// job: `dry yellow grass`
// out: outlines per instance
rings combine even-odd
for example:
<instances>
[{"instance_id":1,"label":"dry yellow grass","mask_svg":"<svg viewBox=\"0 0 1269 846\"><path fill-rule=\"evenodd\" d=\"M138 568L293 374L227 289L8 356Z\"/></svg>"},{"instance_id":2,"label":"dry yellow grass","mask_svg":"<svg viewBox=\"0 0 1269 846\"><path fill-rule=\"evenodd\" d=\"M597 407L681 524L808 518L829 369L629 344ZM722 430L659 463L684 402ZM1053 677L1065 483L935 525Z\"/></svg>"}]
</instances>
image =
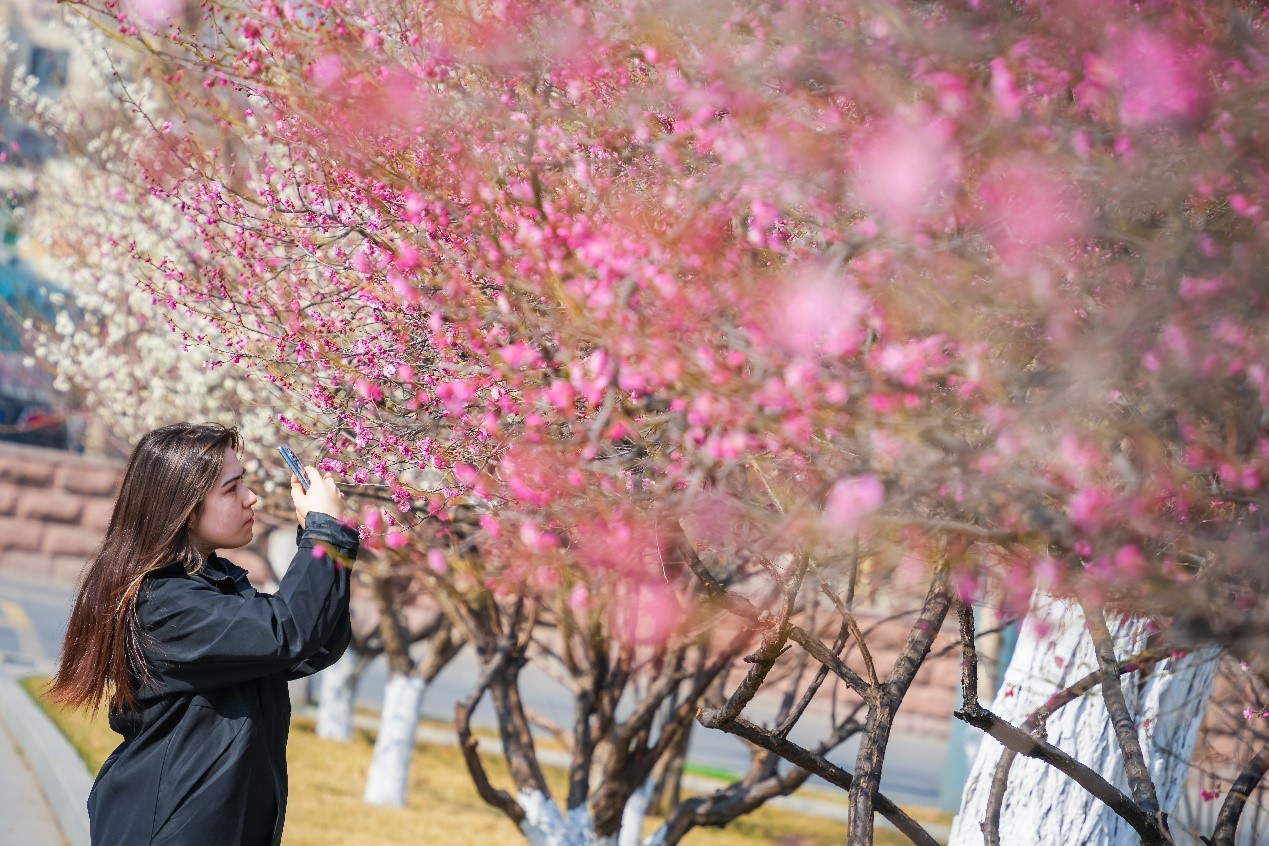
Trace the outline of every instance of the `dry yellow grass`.
<instances>
[{"instance_id":1,"label":"dry yellow grass","mask_svg":"<svg viewBox=\"0 0 1269 846\"><path fill-rule=\"evenodd\" d=\"M350 744L317 739L308 720L294 719L288 750L290 796L283 846L458 846L524 843L523 838L505 816L485 805L476 794L456 748L421 744L412 763L407 808L390 809L367 806L361 798L373 746L373 735L359 731ZM689 846L758 846L765 843L786 846L836 846L843 841L845 826L841 823L768 807L742 818L723 829L696 829L682 841ZM69 712L43 702L38 694L45 680L27 679L23 683L76 747L94 774L119 740L102 715L92 718L81 712ZM501 758L486 757L486 765L495 784L509 784ZM878 831L876 842L879 846L896 846L909 842L891 831ZM548 769L547 775L557 796L564 792L564 772ZM657 821L649 820L649 831Z\"/></svg>"}]
</instances>

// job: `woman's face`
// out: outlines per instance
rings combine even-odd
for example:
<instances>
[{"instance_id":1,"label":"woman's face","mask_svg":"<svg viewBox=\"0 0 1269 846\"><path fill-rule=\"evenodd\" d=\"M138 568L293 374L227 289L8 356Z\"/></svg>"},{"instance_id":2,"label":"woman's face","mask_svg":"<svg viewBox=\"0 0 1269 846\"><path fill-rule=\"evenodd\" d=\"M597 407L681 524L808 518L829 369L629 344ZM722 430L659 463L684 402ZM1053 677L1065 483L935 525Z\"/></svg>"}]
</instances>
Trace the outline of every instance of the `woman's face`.
<instances>
[{"instance_id":1,"label":"woman's face","mask_svg":"<svg viewBox=\"0 0 1269 846\"><path fill-rule=\"evenodd\" d=\"M226 447L219 480L202 501L200 511L191 528L191 540L196 549L205 557L217 549L231 549L244 546L252 541L254 522L253 509L259 498L244 484L241 464L234 450Z\"/></svg>"}]
</instances>

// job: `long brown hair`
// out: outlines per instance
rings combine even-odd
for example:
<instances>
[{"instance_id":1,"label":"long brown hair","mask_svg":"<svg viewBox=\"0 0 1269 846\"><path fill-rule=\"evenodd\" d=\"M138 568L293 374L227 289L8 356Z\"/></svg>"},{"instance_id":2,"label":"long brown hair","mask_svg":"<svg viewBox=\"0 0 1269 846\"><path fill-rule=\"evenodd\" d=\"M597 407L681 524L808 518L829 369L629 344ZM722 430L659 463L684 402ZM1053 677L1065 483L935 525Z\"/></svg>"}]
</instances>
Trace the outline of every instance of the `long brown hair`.
<instances>
[{"instance_id":1,"label":"long brown hair","mask_svg":"<svg viewBox=\"0 0 1269 846\"><path fill-rule=\"evenodd\" d=\"M142 651L143 635L136 617L137 594L147 573L179 561L192 575L203 563L190 538L190 524L200 516L202 502L221 474L226 446L238 451L242 445L237 430L216 424L179 423L157 428L142 437L131 454L102 545L87 564L70 617L57 671L49 690L49 698L71 707L90 707L94 712L107 702L110 712L132 712L138 709L137 690L152 679Z\"/></svg>"}]
</instances>

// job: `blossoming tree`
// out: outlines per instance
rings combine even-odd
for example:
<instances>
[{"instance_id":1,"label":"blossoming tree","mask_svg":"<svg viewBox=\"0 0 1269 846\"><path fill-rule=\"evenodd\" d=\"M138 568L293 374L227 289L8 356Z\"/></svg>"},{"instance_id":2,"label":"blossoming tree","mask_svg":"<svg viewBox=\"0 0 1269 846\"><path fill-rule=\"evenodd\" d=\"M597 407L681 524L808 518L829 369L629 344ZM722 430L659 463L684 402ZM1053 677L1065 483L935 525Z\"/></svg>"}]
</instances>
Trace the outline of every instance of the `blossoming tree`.
<instances>
[{"instance_id":1,"label":"blossoming tree","mask_svg":"<svg viewBox=\"0 0 1269 846\"><path fill-rule=\"evenodd\" d=\"M195 230L181 247L195 262L154 256L173 303L196 303L225 340L225 358L298 397L327 425L281 421L326 445L326 465L355 482L385 484L398 507L380 542L404 550L480 654L484 675L458 726L487 691L494 698L517 796L491 787L473 751L466 759L483 796L539 843L637 837L621 816L694 709L702 719L850 790L850 842L870 843L883 759L898 707L950 614L960 621L965 657L965 720L1063 775L1055 820L1103 807L1144 842L1165 843L1176 768L1152 759L1145 737L1164 715L1129 703L1121 677L1152 668L1180 685L1184 726L1203 708L1201 647L1228 648L1263 673L1253 642L1267 620L1262 595L1269 372L1265 363L1265 22L1252 3L910 3L440 3L423 6L386 0L204 5L198 11L89 1L77 4L135 46L188 120L158 127L144 170L152 194ZM1054 629L1088 632L1089 674L1059 681L1042 714L996 714L977 699L971 602L989 596L1017 617L1058 602L1057 622L1024 629L1042 643ZM533 655L566 668L578 700L569 794L562 814L542 780L516 679ZM853 692L863 738L853 774L787 737L828 675ZM882 587L915 597L915 622L895 665L877 667L854 617L857 593ZM1107 731L1086 718L1056 744L1056 705L1097 690L1115 741L1104 771L1082 764L1080 733ZM819 666L771 726L745 720L741 711L788 665ZM736 795L775 795L794 781L770 759ZM1231 843L1243 799L1230 792L1215 839ZM1000 778L975 780L999 811L1009 767ZM245 141L226 153L194 115ZM617 719L622 692L641 679L633 717ZM984 805L972 790L963 817L972 834ZM725 822L694 807L684 825ZM664 842L685 831L671 811ZM743 680L728 668L748 651ZM1263 753L1244 776L1258 782Z\"/></svg>"}]
</instances>

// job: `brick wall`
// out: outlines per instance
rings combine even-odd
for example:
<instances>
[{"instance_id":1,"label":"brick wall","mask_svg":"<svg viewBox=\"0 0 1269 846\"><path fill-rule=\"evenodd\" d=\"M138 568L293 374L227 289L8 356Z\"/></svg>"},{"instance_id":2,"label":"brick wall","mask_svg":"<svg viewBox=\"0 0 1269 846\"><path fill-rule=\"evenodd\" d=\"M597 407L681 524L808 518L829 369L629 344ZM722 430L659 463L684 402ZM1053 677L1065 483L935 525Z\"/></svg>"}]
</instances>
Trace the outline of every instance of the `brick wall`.
<instances>
[{"instance_id":1,"label":"brick wall","mask_svg":"<svg viewBox=\"0 0 1269 846\"><path fill-rule=\"evenodd\" d=\"M0 442L0 572L18 573L31 578L74 585L84 565L100 543L108 525L123 468L123 462L85 456L74 453ZM268 519L260 521L255 544L232 554L233 561L247 569L254 584L265 588L273 577L264 554L264 540L270 527Z\"/></svg>"}]
</instances>

